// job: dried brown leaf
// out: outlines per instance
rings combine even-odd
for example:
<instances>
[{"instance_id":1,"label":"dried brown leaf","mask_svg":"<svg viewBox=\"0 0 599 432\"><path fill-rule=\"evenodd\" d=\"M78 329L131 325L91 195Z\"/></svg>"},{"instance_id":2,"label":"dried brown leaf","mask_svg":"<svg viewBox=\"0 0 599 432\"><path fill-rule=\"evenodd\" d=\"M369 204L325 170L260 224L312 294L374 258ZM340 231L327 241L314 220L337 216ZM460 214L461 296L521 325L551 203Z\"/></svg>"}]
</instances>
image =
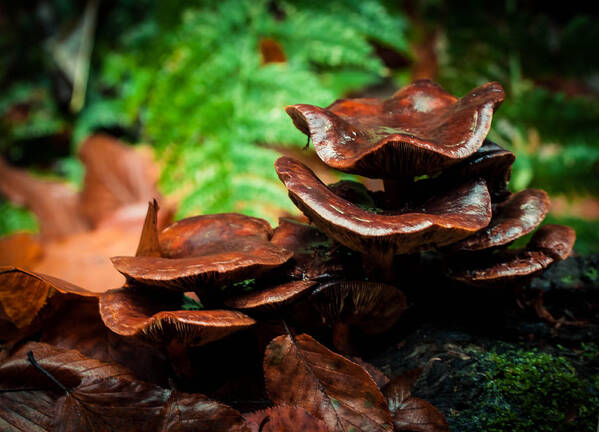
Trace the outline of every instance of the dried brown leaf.
<instances>
[{"instance_id":1,"label":"dried brown leaf","mask_svg":"<svg viewBox=\"0 0 599 432\"><path fill-rule=\"evenodd\" d=\"M357 431L392 431L392 422L390 413L380 391L368 373L360 366L329 350L307 335L303 334L293 338L289 335L276 337L267 347L264 360L264 368L266 388L271 398L275 403L301 407L325 422L330 431L347 431L353 428Z\"/></svg>"},{"instance_id":2,"label":"dried brown leaf","mask_svg":"<svg viewBox=\"0 0 599 432\"><path fill-rule=\"evenodd\" d=\"M158 173L150 155L127 146L118 140L107 135L94 135L86 140L80 149L79 156L85 166L86 170L83 189L80 196L81 212L95 227L104 219L109 217L120 208L140 202L145 202L156 197L160 202L161 196L156 188Z\"/></svg>"},{"instance_id":3,"label":"dried brown leaf","mask_svg":"<svg viewBox=\"0 0 599 432\"><path fill-rule=\"evenodd\" d=\"M329 430L323 421L313 416L304 409L299 407L293 407L280 405L244 415L249 427L252 432L293 432L297 431L322 432L328 432Z\"/></svg>"},{"instance_id":4,"label":"dried brown leaf","mask_svg":"<svg viewBox=\"0 0 599 432\"><path fill-rule=\"evenodd\" d=\"M8 431L160 431L249 431L241 415L231 408L210 400L204 396L179 393L135 380L127 370L120 366L88 359L75 350L64 350L41 343L28 343L0 367L0 423L0 429ZM36 362L66 388L67 393L31 363L26 356L28 351L32 352Z\"/></svg>"},{"instance_id":5,"label":"dried brown leaf","mask_svg":"<svg viewBox=\"0 0 599 432\"><path fill-rule=\"evenodd\" d=\"M421 368L412 370L393 378L383 389L384 394L393 417L393 422L395 431L430 432L449 432L449 426L443 414L436 409L433 405L426 401L412 396L411 391L413 385L422 372Z\"/></svg>"},{"instance_id":6,"label":"dried brown leaf","mask_svg":"<svg viewBox=\"0 0 599 432\"><path fill-rule=\"evenodd\" d=\"M88 224L78 211L79 202L77 192L67 185L61 182L40 179L32 176L27 171L9 166L4 159L0 158L0 193L13 203L29 208L37 217L42 235L45 239L54 239L59 238L88 229Z\"/></svg>"}]
</instances>

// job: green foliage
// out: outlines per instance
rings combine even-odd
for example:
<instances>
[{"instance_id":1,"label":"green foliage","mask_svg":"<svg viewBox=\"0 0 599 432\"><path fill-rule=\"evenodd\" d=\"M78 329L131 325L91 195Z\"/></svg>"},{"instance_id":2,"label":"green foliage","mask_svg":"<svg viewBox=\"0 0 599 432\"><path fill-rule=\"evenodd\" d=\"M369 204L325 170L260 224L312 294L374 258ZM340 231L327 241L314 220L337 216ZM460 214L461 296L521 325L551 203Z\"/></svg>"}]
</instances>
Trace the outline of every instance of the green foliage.
<instances>
[{"instance_id":1,"label":"green foliage","mask_svg":"<svg viewBox=\"0 0 599 432\"><path fill-rule=\"evenodd\" d=\"M181 306L182 311L183 310L200 310L204 309L204 307L202 303L192 298L185 295L183 297L183 302Z\"/></svg>"},{"instance_id":2,"label":"green foliage","mask_svg":"<svg viewBox=\"0 0 599 432\"><path fill-rule=\"evenodd\" d=\"M2 236L16 232L37 232L39 228L35 216L29 211L21 207L19 207L9 203L0 201L0 236Z\"/></svg>"},{"instance_id":3,"label":"green foliage","mask_svg":"<svg viewBox=\"0 0 599 432\"><path fill-rule=\"evenodd\" d=\"M180 20L155 16L130 30L123 38L123 52L107 53L102 73L93 86L97 95L107 88L117 96L111 100L100 98L91 100L76 127L76 137L82 137L88 131L113 123L125 128L140 124L142 137L154 145L165 162L161 183L166 193L172 193L182 198L179 216L197 213L231 211L267 216L277 213L280 209L293 210L272 168L277 153L257 143L303 146L306 138L294 128L283 110L284 105L301 102L325 105L349 91L380 80L387 72L367 41L374 39L402 51L407 47L404 35L405 23L401 16L390 14L380 1L324 2L277 2L278 11L272 11L270 3L263 1L250 2L230 0L215 5L206 3L184 11ZM263 64L259 50L260 40L271 37L283 47L288 62Z\"/></svg>"},{"instance_id":4,"label":"green foliage","mask_svg":"<svg viewBox=\"0 0 599 432\"><path fill-rule=\"evenodd\" d=\"M476 431L502 432L507 431L519 432L530 431L562 432L571 431L594 431L599 413L599 389L597 385L599 374L587 380L580 379L571 361L564 356L546 353L535 350L509 349L503 352L472 353L476 358L469 375L484 389L476 405L451 419L452 427L463 432ZM599 351L595 345L586 345L583 350L586 357L591 358L598 355Z\"/></svg>"},{"instance_id":5,"label":"green foliage","mask_svg":"<svg viewBox=\"0 0 599 432\"><path fill-rule=\"evenodd\" d=\"M63 131L66 126L65 120L60 113L54 101L49 94L49 86L47 82L34 83L22 82L16 82L7 89L0 97L0 152L7 153L12 157L16 158L20 157L20 147L14 143L19 141L49 136Z\"/></svg>"}]
</instances>

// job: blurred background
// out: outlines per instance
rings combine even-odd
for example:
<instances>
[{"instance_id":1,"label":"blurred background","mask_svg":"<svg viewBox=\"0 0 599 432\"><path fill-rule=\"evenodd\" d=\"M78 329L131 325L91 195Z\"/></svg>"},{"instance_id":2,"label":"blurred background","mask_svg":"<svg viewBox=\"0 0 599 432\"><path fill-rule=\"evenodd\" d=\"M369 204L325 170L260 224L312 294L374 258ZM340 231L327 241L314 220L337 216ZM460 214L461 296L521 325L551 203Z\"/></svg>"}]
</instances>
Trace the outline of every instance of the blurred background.
<instances>
[{"instance_id":1,"label":"blurred background","mask_svg":"<svg viewBox=\"0 0 599 432\"><path fill-rule=\"evenodd\" d=\"M309 163L325 181L335 181L340 175L320 166L311 148L303 150L307 138L295 129L282 107L302 102L326 107L337 98L357 96L389 97L395 90L417 78L432 78L458 97L486 81L498 80L506 89L506 99L494 118L489 138L517 154L510 187L515 191L530 187L546 189L554 202L547 222L566 224L576 228L578 239L575 248L580 254L599 253L599 19L581 2L553 6L541 1L452 2L440 0L402 2L379 0L333 1L238 0L210 1L96 0L0 2L0 154L10 165L23 169L36 178L67 182L75 190L82 187L84 168L76 153L86 138L101 131L127 143L151 149L158 172L158 188L171 204L177 218L198 214L233 211L266 218L275 225L279 215L296 212L272 166L279 154L292 154ZM22 231L35 233L41 224L32 212L6 198L0 198L0 236Z\"/></svg>"}]
</instances>

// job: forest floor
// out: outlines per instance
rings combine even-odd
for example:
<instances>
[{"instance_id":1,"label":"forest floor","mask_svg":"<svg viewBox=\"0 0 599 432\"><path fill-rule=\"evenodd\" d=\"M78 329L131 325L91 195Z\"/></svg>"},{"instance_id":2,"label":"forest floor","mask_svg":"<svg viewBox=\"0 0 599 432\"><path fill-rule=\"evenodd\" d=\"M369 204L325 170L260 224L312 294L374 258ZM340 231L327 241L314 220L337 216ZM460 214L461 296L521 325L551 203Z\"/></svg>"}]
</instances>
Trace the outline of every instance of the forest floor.
<instances>
[{"instance_id":1,"label":"forest floor","mask_svg":"<svg viewBox=\"0 0 599 432\"><path fill-rule=\"evenodd\" d=\"M444 286L424 288L422 297L438 299L431 308L431 301L424 302L426 310L416 301L395 332L389 332L379 346L386 348L364 358L381 369L389 377L424 365L424 371L414 388L414 394L430 402L446 415L452 431L596 431L599 417L599 275L599 255L570 258L557 264L532 282L521 298L543 292L545 308L559 321L551 324L542 320L528 308L522 308L509 299L514 297L500 290L493 292L461 291Z\"/></svg>"}]
</instances>

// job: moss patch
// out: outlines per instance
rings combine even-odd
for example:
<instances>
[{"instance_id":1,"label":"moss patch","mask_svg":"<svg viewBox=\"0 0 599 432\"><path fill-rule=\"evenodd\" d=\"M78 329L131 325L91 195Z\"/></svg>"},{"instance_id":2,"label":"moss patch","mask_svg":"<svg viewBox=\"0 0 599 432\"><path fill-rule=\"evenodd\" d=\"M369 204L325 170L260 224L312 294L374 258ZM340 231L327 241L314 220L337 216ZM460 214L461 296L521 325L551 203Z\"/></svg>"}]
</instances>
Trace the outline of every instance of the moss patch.
<instances>
[{"instance_id":1,"label":"moss patch","mask_svg":"<svg viewBox=\"0 0 599 432\"><path fill-rule=\"evenodd\" d=\"M465 380L471 380L473 385L482 387L483 392L477 404L468 409L451 413L449 419L453 430L466 431L550 431L554 432L577 431L595 431L599 414L599 374L595 369L595 374L585 379L581 378L571 359L557 353L553 354L531 350L515 349L511 347L504 351L482 352L474 351L470 354L477 359L468 370L463 371ZM599 350L596 345L584 345L578 355L582 360L596 364L599 359ZM564 349L564 354L570 353Z\"/></svg>"}]
</instances>

